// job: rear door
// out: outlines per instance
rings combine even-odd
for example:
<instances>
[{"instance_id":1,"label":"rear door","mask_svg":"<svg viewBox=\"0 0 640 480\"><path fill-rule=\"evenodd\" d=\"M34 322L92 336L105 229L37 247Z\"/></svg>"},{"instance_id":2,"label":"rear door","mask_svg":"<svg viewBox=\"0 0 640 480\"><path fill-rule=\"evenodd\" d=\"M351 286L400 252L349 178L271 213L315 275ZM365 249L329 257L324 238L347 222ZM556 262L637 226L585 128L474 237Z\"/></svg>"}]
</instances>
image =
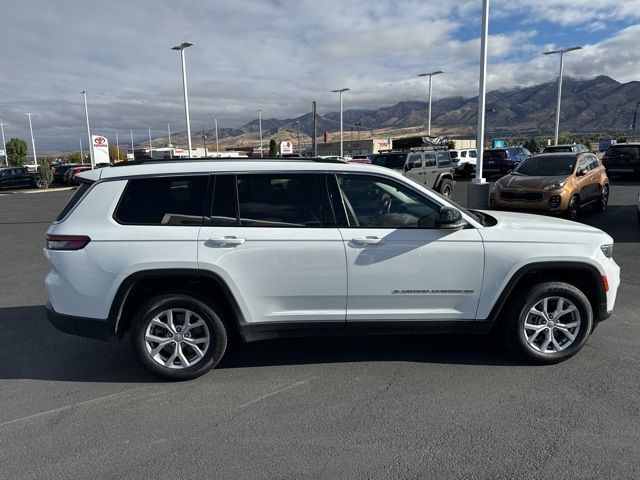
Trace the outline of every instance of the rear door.
<instances>
[{"instance_id":1,"label":"rear door","mask_svg":"<svg viewBox=\"0 0 640 480\"><path fill-rule=\"evenodd\" d=\"M31 186L31 178L28 171L24 166L19 168L15 169L16 173L16 187L26 187Z\"/></svg>"},{"instance_id":2,"label":"rear door","mask_svg":"<svg viewBox=\"0 0 640 480\"><path fill-rule=\"evenodd\" d=\"M577 183L579 191L581 203L586 203L593 199L594 195L593 188L593 172L590 167L590 160L589 155L583 155L579 158L576 170L576 176L582 169L587 172L581 176L577 176Z\"/></svg>"},{"instance_id":3,"label":"rear door","mask_svg":"<svg viewBox=\"0 0 640 480\"><path fill-rule=\"evenodd\" d=\"M424 185L430 188L433 188L437 179L438 173L438 168L436 159L436 155L435 151L424 151L425 167L425 180Z\"/></svg>"},{"instance_id":4,"label":"rear door","mask_svg":"<svg viewBox=\"0 0 640 480\"><path fill-rule=\"evenodd\" d=\"M235 175L215 175L210 222L200 230L198 241L198 262L200 270L207 270L219 275L226 281L244 313L246 323L275 322L332 322L344 325L346 313L346 267L345 250L339 230L335 224L326 193L325 175L317 173L251 173Z\"/></svg>"},{"instance_id":5,"label":"rear door","mask_svg":"<svg viewBox=\"0 0 640 480\"><path fill-rule=\"evenodd\" d=\"M425 170L424 165L423 158L422 154L418 152L408 154L404 169L405 170L404 175L417 183L421 185L425 185Z\"/></svg>"}]
</instances>

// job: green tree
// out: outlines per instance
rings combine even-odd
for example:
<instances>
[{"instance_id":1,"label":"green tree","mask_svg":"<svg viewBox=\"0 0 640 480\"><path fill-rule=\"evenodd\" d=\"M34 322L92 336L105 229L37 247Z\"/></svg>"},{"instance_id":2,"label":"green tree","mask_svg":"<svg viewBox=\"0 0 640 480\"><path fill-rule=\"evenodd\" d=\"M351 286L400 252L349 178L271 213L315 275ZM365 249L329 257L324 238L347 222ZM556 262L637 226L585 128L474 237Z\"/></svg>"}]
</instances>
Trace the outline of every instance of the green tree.
<instances>
[{"instance_id":1,"label":"green tree","mask_svg":"<svg viewBox=\"0 0 640 480\"><path fill-rule=\"evenodd\" d=\"M114 162L123 161L127 160L126 151L124 151L121 147L118 152L118 147L115 145L109 145L109 157L111 162Z\"/></svg>"},{"instance_id":2,"label":"green tree","mask_svg":"<svg viewBox=\"0 0 640 480\"><path fill-rule=\"evenodd\" d=\"M526 141L524 142L523 147L527 149L533 153L538 153L541 149L541 148L540 144L536 138L532 137Z\"/></svg>"},{"instance_id":3,"label":"green tree","mask_svg":"<svg viewBox=\"0 0 640 480\"><path fill-rule=\"evenodd\" d=\"M78 152L73 152L67 156L66 161L68 163L83 163L83 159L80 153Z\"/></svg>"},{"instance_id":4,"label":"green tree","mask_svg":"<svg viewBox=\"0 0 640 480\"><path fill-rule=\"evenodd\" d=\"M6 151L8 159L9 164L15 166L21 166L27 163L27 144L25 140L18 138L11 138L6 145Z\"/></svg>"},{"instance_id":5,"label":"green tree","mask_svg":"<svg viewBox=\"0 0 640 480\"><path fill-rule=\"evenodd\" d=\"M269 143L269 157L274 158L278 156L278 151L275 139L271 139Z\"/></svg>"},{"instance_id":6,"label":"green tree","mask_svg":"<svg viewBox=\"0 0 640 480\"><path fill-rule=\"evenodd\" d=\"M39 157L38 160L38 170L46 188L51 184L53 180L52 173L52 168L53 158L49 157Z\"/></svg>"}]
</instances>

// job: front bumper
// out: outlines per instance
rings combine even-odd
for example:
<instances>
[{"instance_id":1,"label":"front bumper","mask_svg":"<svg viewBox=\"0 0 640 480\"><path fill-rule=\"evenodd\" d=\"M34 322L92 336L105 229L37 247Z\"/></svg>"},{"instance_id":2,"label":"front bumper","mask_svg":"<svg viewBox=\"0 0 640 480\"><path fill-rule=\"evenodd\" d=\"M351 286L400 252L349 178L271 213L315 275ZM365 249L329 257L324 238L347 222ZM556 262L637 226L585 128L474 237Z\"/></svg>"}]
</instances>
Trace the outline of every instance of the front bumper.
<instances>
[{"instance_id":1,"label":"front bumper","mask_svg":"<svg viewBox=\"0 0 640 480\"><path fill-rule=\"evenodd\" d=\"M563 190L548 191L532 190L526 190L500 189L494 188L490 195L490 205L493 209L536 211L542 212L559 213L564 212L568 207L569 201L571 197L570 192ZM528 200L516 198L512 199L502 198L501 193L518 195L535 194L541 195L540 199L532 200Z\"/></svg>"},{"instance_id":2,"label":"front bumper","mask_svg":"<svg viewBox=\"0 0 640 480\"><path fill-rule=\"evenodd\" d=\"M51 304L47 304L46 309L47 317L52 324L59 330L66 333L83 337L108 341L115 338L115 330L113 322L109 319L100 319L72 316L58 313L52 308Z\"/></svg>"}]
</instances>

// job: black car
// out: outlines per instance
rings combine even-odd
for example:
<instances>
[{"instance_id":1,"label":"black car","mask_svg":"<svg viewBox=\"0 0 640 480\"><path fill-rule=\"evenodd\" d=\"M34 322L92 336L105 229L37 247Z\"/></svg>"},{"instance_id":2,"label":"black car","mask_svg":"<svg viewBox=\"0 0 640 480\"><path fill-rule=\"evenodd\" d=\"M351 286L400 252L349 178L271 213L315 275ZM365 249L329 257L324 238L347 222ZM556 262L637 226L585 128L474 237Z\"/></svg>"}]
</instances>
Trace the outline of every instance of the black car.
<instances>
[{"instance_id":1,"label":"black car","mask_svg":"<svg viewBox=\"0 0 640 480\"><path fill-rule=\"evenodd\" d=\"M528 149L521 147L507 147L503 148L486 149L483 154L483 173L490 174L500 173L503 176L524 160L532 155Z\"/></svg>"},{"instance_id":2,"label":"black car","mask_svg":"<svg viewBox=\"0 0 640 480\"><path fill-rule=\"evenodd\" d=\"M57 165L52 168L52 183L64 183L64 178L66 171L74 167L79 165L75 163L70 163L68 164L63 164Z\"/></svg>"},{"instance_id":3,"label":"black car","mask_svg":"<svg viewBox=\"0 0 640 480\"><path fill-rule=\"evenodd\" d=\"M619 143L611 146L606 152L602 160L602 162L608 173L635 173L636 175L640 175L640 143Z\"/></svg>"},{"instance_id":4,"label":"black car","mask_svg":"<svg viewBox=\"0 0 640 480\"><path fill-rule=\"evenodd\" d=\"M0 189L8 189L32 187L33 188L43 188L47 186L39 173L30 173L26 167L10 167L0 167Z\"/></svg>"}]
</instances>

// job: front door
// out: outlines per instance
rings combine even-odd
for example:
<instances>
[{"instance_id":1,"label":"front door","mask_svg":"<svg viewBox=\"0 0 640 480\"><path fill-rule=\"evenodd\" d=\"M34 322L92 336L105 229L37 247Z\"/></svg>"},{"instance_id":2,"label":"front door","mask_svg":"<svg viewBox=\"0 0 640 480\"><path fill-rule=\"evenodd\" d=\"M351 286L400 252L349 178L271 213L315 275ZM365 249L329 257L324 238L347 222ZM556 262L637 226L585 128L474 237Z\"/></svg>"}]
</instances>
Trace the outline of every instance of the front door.
<instances>
[{"instance_id":1,"label":"front door","mask_svg":"<svg viewBox=\"0 0 640 480\"><path fill-rule=\"evenodd\" d=\"M408 155L406 163L404 168L405 172L404 175L417 183L421 185L425 185L425 172L423 163L423 159L421 153L416 152Z\"/></svg>"},{"instance_id":2,"label":"front door","mask_svg":"<svg viewBox=\"0 0 640 480\"><path fill-rule=\"evenodd\" d=\"M424 151L425 167L425 186L429 188L433 188L437 179L438 173L438 169L436 161L436 155L435 151Z\"/></svg>"},{"instance_id":3,"label":"front door","mask_svg":"<svg viewBox=\"0 0 640 480\"><path fill-rule=\"evenodd\" d=\"M200 230L198 242L198 262L200 270L208 270L219 275L225 280L238 302L247 323L266 322L337 322L344 326L346 311L346 263L344 246L325 193L325 175L313 173L258 173L238 175L217 175L215 179L210 224Z\"/></svg>"},{"instance_id":4,"label":"front door","mask_svg":"<svg viewBox=\"0 0 640 480\"><path fill-rule=\"evenodd\" d=\"M478 231L474 228L453 231L437 228L440 206L425 195L394 179L375 175L354 174L337 174L336 179L345 208L345 225L341 229L346 249L348 282L347 323L369 321L429 321L444 320L451 321L475 319L482 283L484 263L484 247Z\"/></svg>"}]
</instances>

